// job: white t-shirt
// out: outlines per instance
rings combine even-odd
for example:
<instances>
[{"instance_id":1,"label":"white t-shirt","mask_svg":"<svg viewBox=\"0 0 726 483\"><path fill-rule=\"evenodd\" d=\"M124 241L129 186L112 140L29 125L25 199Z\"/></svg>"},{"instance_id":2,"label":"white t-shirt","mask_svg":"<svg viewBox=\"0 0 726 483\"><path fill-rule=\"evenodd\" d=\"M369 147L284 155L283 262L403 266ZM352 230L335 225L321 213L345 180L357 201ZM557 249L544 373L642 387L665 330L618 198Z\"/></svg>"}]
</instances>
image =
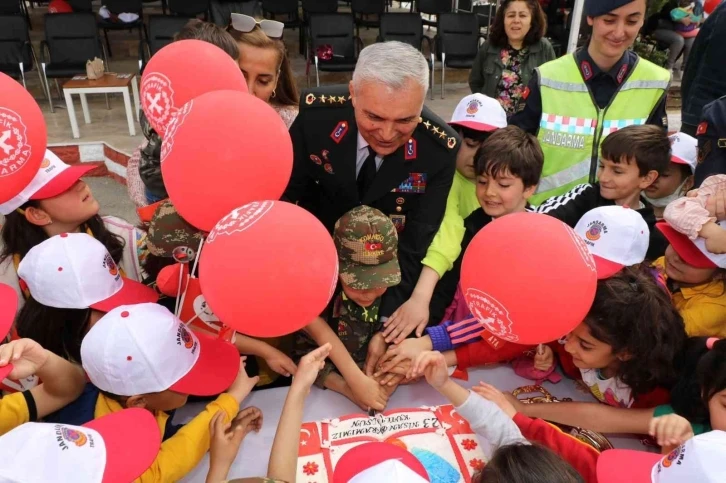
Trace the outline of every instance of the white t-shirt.
<instances>
[{"instance_id":1,"label":"white t-shirt","mask_svg":"<svg viewBox=\"0 0 726 483\"><path fill-rule=\"evenodd\" d=\"M599 369L581 369L581 372L583 381L588 387L594 396L600 401L614 407L620 407L627 408L631 407L634 401L631 388L616 378L612 378L606 379L602 377Z\"/></svg>"}]
</instances>

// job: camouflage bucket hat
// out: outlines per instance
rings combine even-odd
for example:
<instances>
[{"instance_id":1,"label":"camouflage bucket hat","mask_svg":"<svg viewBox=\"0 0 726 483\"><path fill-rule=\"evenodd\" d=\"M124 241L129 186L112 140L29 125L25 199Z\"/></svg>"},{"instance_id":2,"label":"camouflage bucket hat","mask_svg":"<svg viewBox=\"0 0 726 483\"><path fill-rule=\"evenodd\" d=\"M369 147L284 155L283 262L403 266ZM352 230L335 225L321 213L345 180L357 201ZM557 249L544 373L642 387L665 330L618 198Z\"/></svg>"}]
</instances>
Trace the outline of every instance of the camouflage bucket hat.
<instances>
[{"instance_id":1,"label":"camouflage bucket hat","mask_svg":"<svg viewBox=\"0 0 726 483\"><path fill-rule=\"evenodd\" d=\"M180 246L186 246L191 247L196 250L204 234L187 222L181 217L171 202L166 199L157 209L152 218L147 235L147 246L151 254L160 257L172 258L174 249Z\"/></svg>"},{"instance_id":2,"label":"camouflage bucket hat","mask_svg":"<svg viewBox=\"0 0 726 483\"><path fill-rule=\"evenodd\" d=\"M354 289L363 290L395 286L400 283L401 275L397 254L398 236L397 231L391 220L378 210L367 206L359 206L344 214L336 223L333 236L338 254L341 280L347 285Z\"/></svg>"}]
</instances>

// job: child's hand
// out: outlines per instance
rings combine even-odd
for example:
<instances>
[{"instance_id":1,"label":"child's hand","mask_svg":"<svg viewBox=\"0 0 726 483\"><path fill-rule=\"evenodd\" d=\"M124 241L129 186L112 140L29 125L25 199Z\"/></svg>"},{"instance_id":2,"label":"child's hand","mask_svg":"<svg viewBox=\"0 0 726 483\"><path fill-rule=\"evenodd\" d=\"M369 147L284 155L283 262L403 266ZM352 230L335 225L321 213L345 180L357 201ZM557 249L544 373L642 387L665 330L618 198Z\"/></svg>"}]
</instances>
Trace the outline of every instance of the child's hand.
<instances>
[{"instance_id":1,"label":"child's hand","mask_svg":"<svg viewBox=\"0 0 726 483\"><path fill-rule=\"evenodd\" d=\"M383 334L387 343L399 343L415 330L417 337L421 337L429 319L429 304L418 300L412 297L397 309L384 324L384 328Z\"/></svg>"},{"instance_id":2,"label":"child's hand","mask_svg":"<svg viewBox=\"0 0 726 483\"><path fill-rule=\"evenodd\" d=\"M49 356L49 352L41 347L38 343L30 339L19 339L0 346L0 368L12 363L14 367L7 377L18 380L34 375L48 360Z\"/></svg>"},{"instance_id":3,"label":"child's hand","mask_svg":"<svg viewBox=\"0 0 726 483\"><path fill-rule=\"evenodd\" d=\"M704 225L699 233L700 236L704 238L706 249L710 252L716 254L722 254L726 253L726 229L722 228L714 222L709 222Z\"/></svg>"},{"instance_id":4,"label":"child's hand","mask_svg":"<svg viewBox=\"0 0 726 483\"><path fill-rule=\"evenodd\" d=\"M372 376L381 359L382 356L386 353L387 347L383 333L377 332L371 339L369 343L367 355L364 367L364 371L367 376Z\"/></svg>"},{"instance_id":5,"label":"child's hand","mask_svg":"<svg viewBox=\"0 0 726 483\"><path fill-rule=\"evenodd\" d=\"M386 373L382 372L377 373L373 378L379 379L381 385L396 386L404 382L413 364L413 359L407 359L391 369Z\"/></svg>"},{"instance_id":6,"label":"child's hand","mask_svg":"<svg viewBox=\"0 0 726 483\"><path fill-rule=\"evenodd\" d=\"M383 411L387 404L389 394L385 387L379 384L380 383L376 380L360 372L360 376L349 382L346 381L353 397L352 398L362 409L367 411L371 409L378 411Z\"/></svg>"},{"instance_id":7,"label":"child's hand","mask_svg":"<svg viewBox=\"0 0 726 483\"><path fill-rule=\"evenodd\" d=\"M693 437L694 435L690 422L681 416L674 414L652 418L649 426L649 434L656 439L659 446L666 447L677 446L682 444Z\"/></svg>"},{"instance_id":8,"label":"child's hand","mask_svg":"<svg viewBox=\"0 0 726 483\"><path fill-rule=\"evenodd\" d=\"M295 374L297 368L291 358L286 355L282 352L274 347L270 347L268 356L264 357L265 361L270 368L277 373L283 376L288 377Z\"/></svg>"},{"instance_id":9,"label":"child's hand","mask_svg":"<svg viewBox=\"0 0 726 483\"><path fill-rule=\"evenodd\" d=\"M219 481L226 479L229 470L239 450L240 445L245 436L252 430L258 432L261 426L262 414L258 408L252 407L243 409L230 424L225 422L225 413L220 410L212 417L209 425L210 433L210 475L216 475L212 479Z\"/></svg>"},{"instance_id":10,"label":"child's hand","mask_svg":"<svg viewBox=\"0 0 726 483\"><path fill-rule=\"evenodd\" d=\"M523 404L516 400L516 398L510 394L505 394L493 386L484 382L480 382L478 386L471 387L473 392L490 401L497 405L504 413L511 418L513 418L517 412L515 405L519 405Z\"/></svg>"},{"instance_id":11,"label":"child's hand","mask_svg":"<svg viewBox=\"0 0 726 483\"><path fill-rule=\"evenodd\" d=\"M245 367L246 356L242 356L240 359L240 365L238 375L227 392L229 394L236 399L240 405L260 379L258 375L250 379L246 372Z\"/></svg>"},{"instance_id":12,"label":"child's hand","mask_svg":"<svg viewBox=\"0 0 726 483\"><path fill-rule=\"evenodd\" d=\"M390 372L396 367L400 365L407 360L413 361L423 352L432 350L431 338L428 336L417 338L412 338L406 339L396 345L392 345L381 359L378 370L375 375L377 377L385 373Z\"/></svg>"},{"instance_id":13,"label":"child's hand","mask_svg":"<svg viewBox=\"0 0 726 483\"><path fill-rule=\"evenodd\" d=\"M445 385L449 380L448 368L444 355L437 351L427 351L420 354L414 362L413 366L406 377L412 379L423 374L430 385L436 389L438 389Z\"/></svg>"},{"instance_id":14,"label":"child's hand","mask_svg":"<svg viewBox=\"0 0 726 483\"><path fill-rule=\"evenodd\" d=\"M553 351L549 346L545 345L540 345L537 349L536 353L534 357L534 368L541 371L547 371L553 367L554 363L554 355Z\"/></svg>"},{"instance_id":15,"label":"child's hand","mask_svg":"<svg viewBox=\"0 0 726 483\"><path fill-rule=\"evenodd\" d=\"M320 370L322 370L325 364L325 360L328 356L332 348L331 343L327 343L302 357L298 366L292 383L292 387L303 388L308 394L311 387L314 383Z\"/></svg>"}]
</instances>

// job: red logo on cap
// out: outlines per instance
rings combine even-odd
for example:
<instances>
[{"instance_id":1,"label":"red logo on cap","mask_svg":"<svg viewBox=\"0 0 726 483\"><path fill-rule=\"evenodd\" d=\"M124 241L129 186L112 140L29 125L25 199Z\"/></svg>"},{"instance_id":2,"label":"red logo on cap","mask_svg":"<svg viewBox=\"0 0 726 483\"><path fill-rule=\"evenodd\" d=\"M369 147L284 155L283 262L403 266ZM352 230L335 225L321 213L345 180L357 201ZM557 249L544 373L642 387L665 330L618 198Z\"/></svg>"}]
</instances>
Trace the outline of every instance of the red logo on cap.
<instances>
[{"instance_id":1,"label":"red logo on cap","mask_svg":"<svg viewBox=\"0 0 726 483\"><path fill-rule=\"evenodd\" d=\"M669 468L678 457L680 450L680 446L672 451L665 457L664 457L662 461L662 465L667 468L668 466Z\"/></svg>"},{"instance_id":2,"label":"red logo on cap","mask_svg":"<svg viewBox=\"0 0 726 483\"><path fill-rule=\"evenodd\" d=\"M112 276L116 277L119 273L118 267L113 259L110 254L106 253L104 257L103 265L109 272Z\"/></svg>"},{"instance_id":3,"label":"red logo on cap","mask_svg":"<svg viewBox=\"0 0 726 483\"><path fill-rule=\"evenodd\" d=\"M186 348L191 350L194 345L194 339L190 333L183 324L179 324L177 335L177 345L182 345Z\"/></svg>"},{"instance_id":4,"label":"red logo on cap","mask_svg":"<svg viewBox=\"0 0 726 483\"><path fill-rule=\"evenodd\" d=\"M605 225L598 221L593 221L589 226L589 228L585 235L588 240L592 241L596 241L600 239L602 234L607 231Z\"/></svg>"},{"instance_id":5,"label":"red logo on cap","mask_svg":"<svg viewBox=\"0 0 726 483\"><path fill-rule=\"evenodd\" d=\"M44 158L40 166L40 169L44 169L50 166L50 161L48 158Z\"/></svg>"},{"instance_id":6,"label":"red logo on cap","mask_svg":"<svg viewBox=\"0 0 726 483\"><path fill-rule=\"evenodd\" d=\"M17 113L9 109L0 107L0 177L13 174L25 164L31 155L31 149L27 142L27 138L26 127Z\"/></svg>"},{"instance_id":7,"label":"red logo on cap","mask_svg":"<svg viewBox=\"0 0 726 483\"><path fill-rule=\"evenodd\" d=\"M466 112L470 115L474 115L478 112L479 108L479 101L475 100L471 100L467 106Z\"/></svg>"},{"instance_id":8,"label":"red logo on cap","mask_svg":"<svg viewBox=\"0 0 726 483\"><path fill-rule=\"evenodd\" d=\"M60 436L66 441L80 447L86 444L88 438L85 433L77 430L65 427L60 427L56 429L56 433L60 432Z\"/></svg>"}]
</instances>

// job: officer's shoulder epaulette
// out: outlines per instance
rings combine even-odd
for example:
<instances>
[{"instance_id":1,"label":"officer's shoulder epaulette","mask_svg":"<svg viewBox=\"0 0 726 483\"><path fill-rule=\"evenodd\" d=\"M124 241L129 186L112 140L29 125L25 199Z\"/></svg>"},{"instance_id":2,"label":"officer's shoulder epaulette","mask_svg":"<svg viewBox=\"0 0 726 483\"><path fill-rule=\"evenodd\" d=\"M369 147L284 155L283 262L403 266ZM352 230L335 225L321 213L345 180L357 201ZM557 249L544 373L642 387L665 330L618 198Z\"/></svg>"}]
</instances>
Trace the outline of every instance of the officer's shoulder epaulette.
<instances>
[{"instance_id":1,"label":"officer's shoulder epaulette","mask_svg":"<svg viewBox=\"0 0 726 483\"><path fill-rule=\"evenodd\" d=\"M301 109L316 107L345 107L350 105L351 99L347 86L326 86L324 87L305 90L301 96L301 101L300 105Z\"/></svg>"},{"instance_id":2,"label":"officer's shoulder epaulette","mask_svg":"<svg viewBox=\"0 0 726 483\"><path fill-rule=\"evenodd\" d=\"M426 108L421 116L417 131L422 131L436 140L440 144L449 150L453 150L459 145L459 138L456 132L447 124L441 121L441 119L434 115L434 116L427 115Z\"/></svg>"}]
</instances>

